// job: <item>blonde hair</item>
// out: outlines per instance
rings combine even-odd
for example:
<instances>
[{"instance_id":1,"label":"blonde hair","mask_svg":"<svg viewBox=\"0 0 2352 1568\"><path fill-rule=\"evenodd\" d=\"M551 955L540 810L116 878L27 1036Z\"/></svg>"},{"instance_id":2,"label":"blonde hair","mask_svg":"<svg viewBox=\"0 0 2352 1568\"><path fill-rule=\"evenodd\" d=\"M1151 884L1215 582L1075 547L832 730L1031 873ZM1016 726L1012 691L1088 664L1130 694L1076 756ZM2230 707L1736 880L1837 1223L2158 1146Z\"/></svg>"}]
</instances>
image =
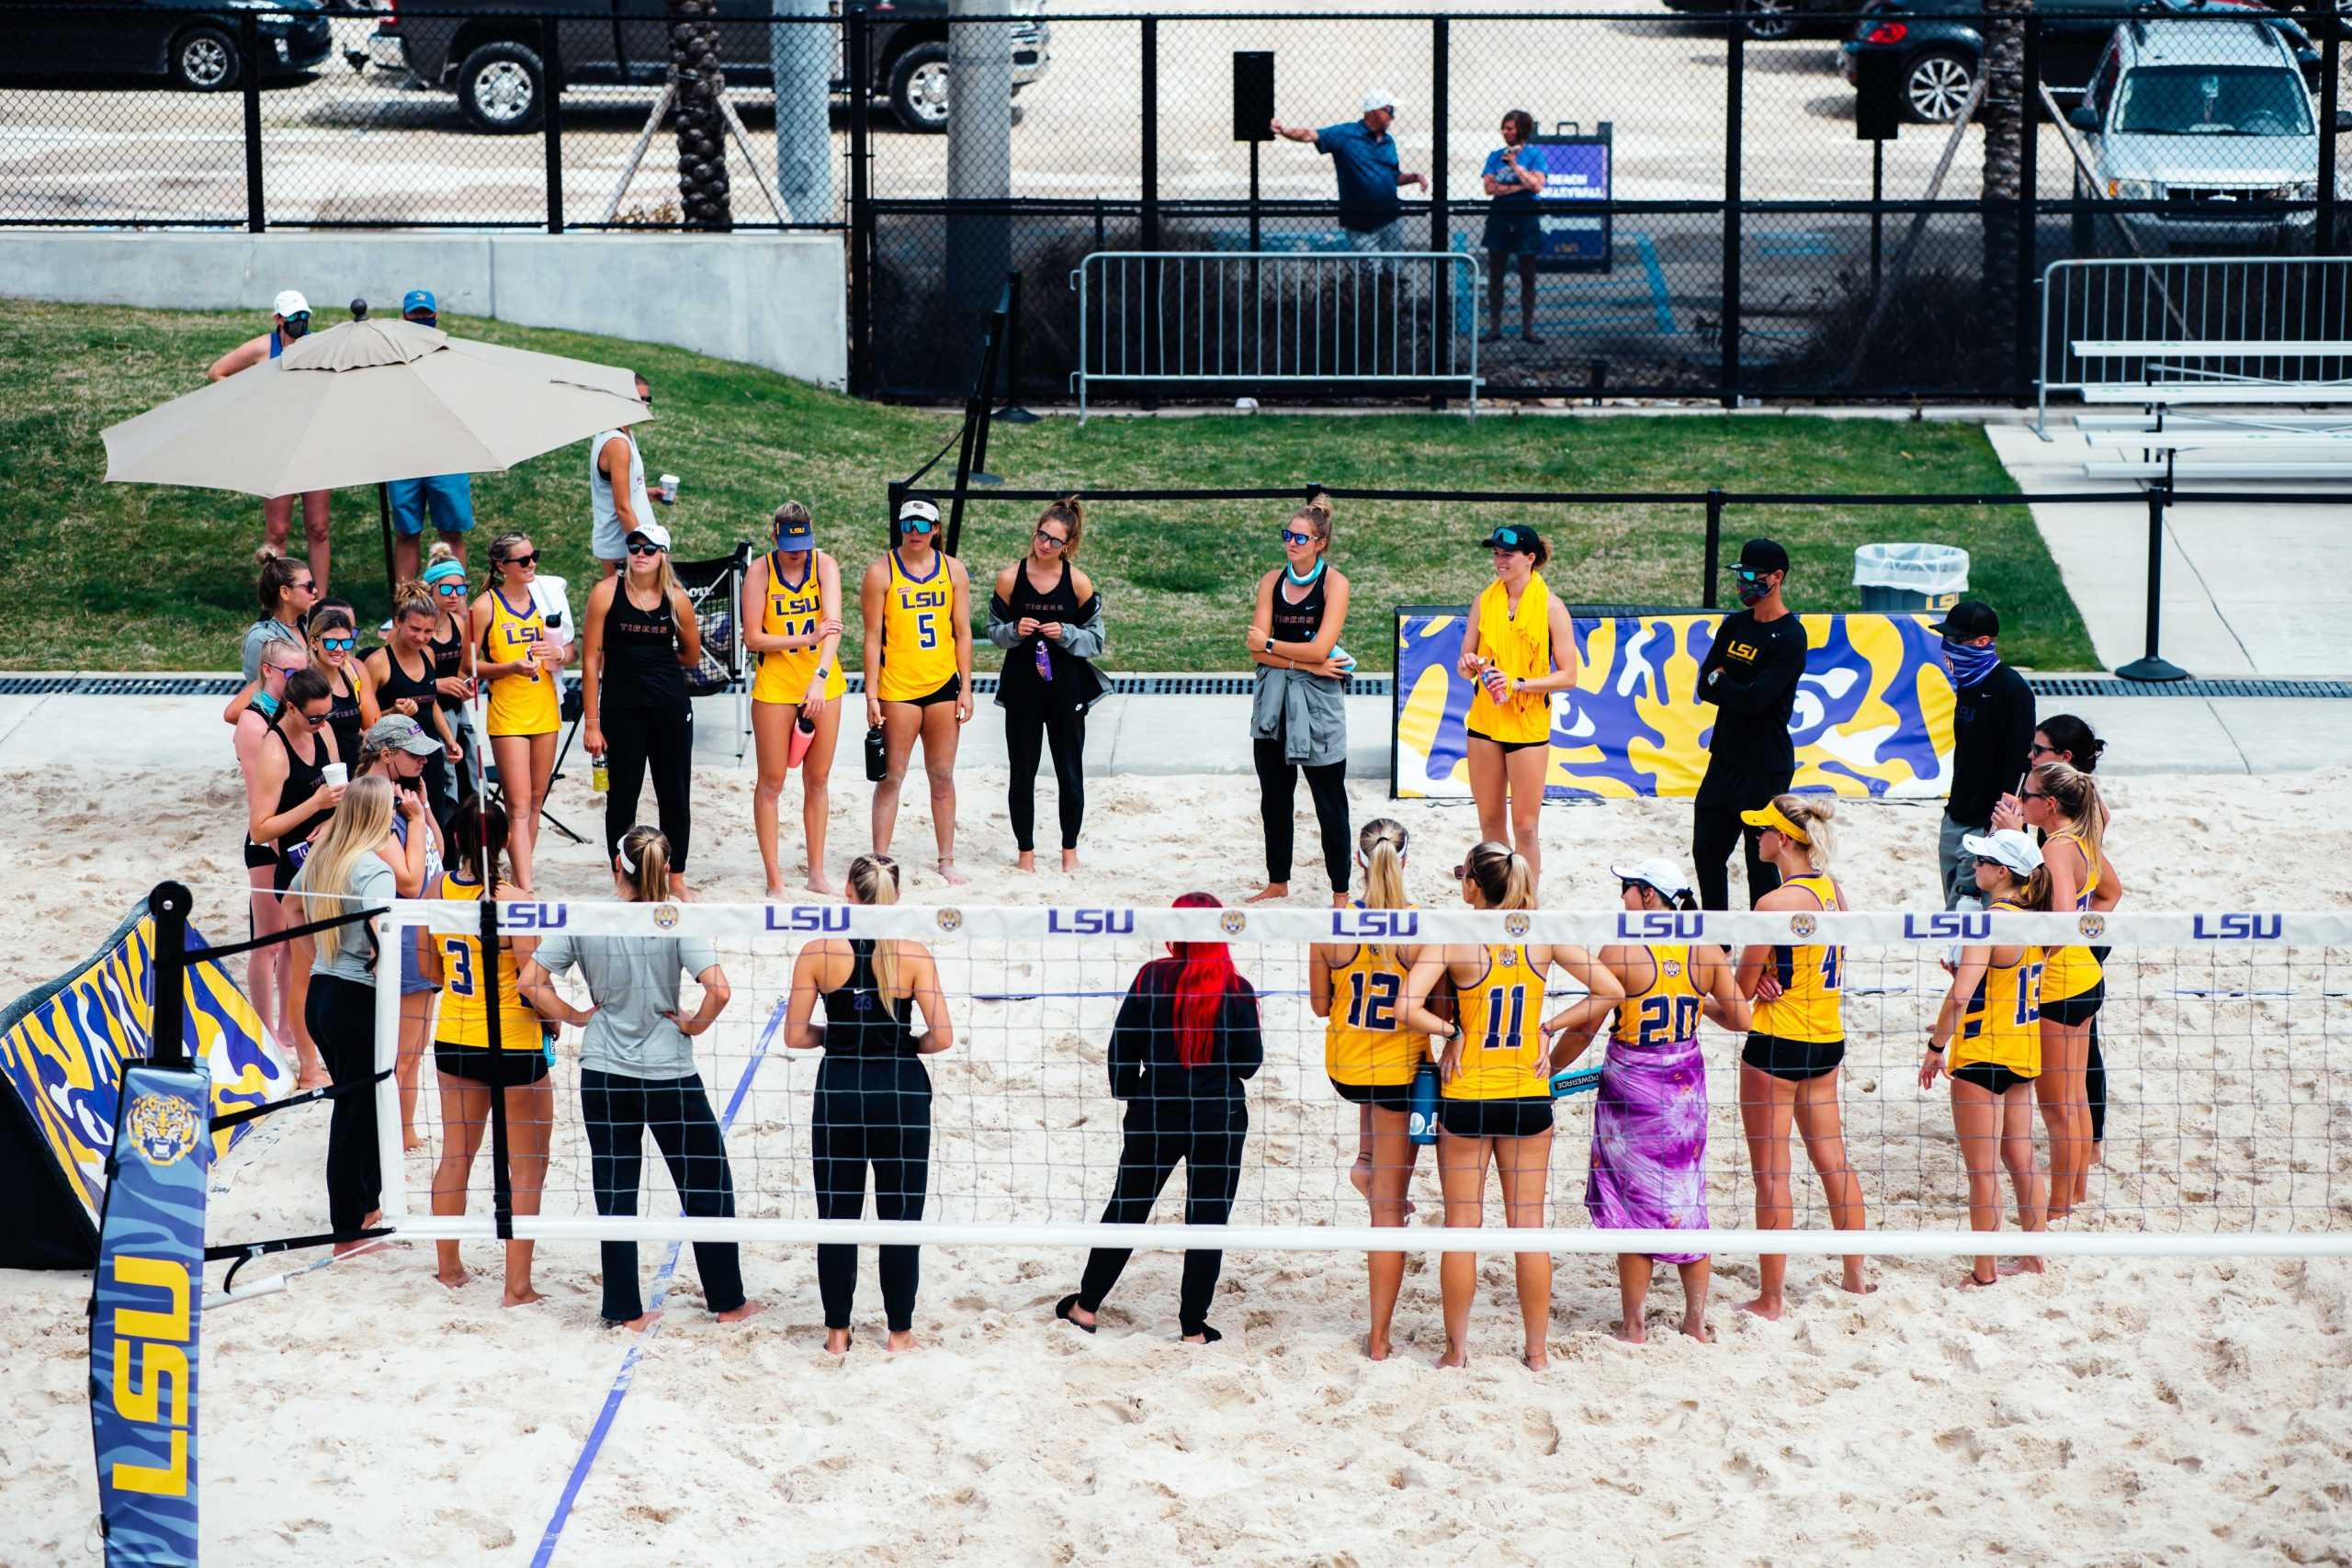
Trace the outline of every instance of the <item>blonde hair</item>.
<instances>
[{"instance_id":1,"label":"blonde hair","mask_svg":"<svg viewBox=\"0 0 2352 1568\"><path fill-rule=\"evenodd\" d=\"M772 536L788 523L813 523L813 514L807 505L797 501L787 501L775 508L771 517L771 533Z\"/></svg>"},{"instance_id":2,"label":"blonde hair","mask_svg":"<svg viewBox=\"0 0 2352 1568\"><path fill-rule=\"evenodd\" d=\"M399 583L393 592L391 606L394 620L405 615L430 615L437 621L441 613L435 594L418 579L411 579Z\"/></svg>"},{"instance_id":3,"label":"blonde hair","mask_svg":"<svg viewBox=\"0 0 2352 1568\"><path fill-rule=\"evenodd\" d=\"M857 903L869 907L888 907L899 902L899 869L896 862L887 855L868 854L856 857L848 867L847 881ZM886 1008L893 1008L912 991L900 986L900 955L897 940L886 939L876 942L873 960L876 988Z\"/></svg>"},{"instance_id":4,"label":"blonde hair","mask_svg":"<svg viewBox=\"0 0 2352 1568\"><path fill-rule=\"evenodd\" d=\"M1826 873L1830 867L1834 847L1832 827L1834 809L1831 797L1824 795L1789 792L1775 796L1770 804L1807 836L1804 847L1813 872Z\"/></svg>"},{"instance_id":5,"label":"blonde hair","mask_svg":"<svg viewBox=\"0 0 2352 1568\"><path fill-rule=\"evenodd\" d=\"M1289 520L1292 525L1305 524L1327 553L1333 540L1334 507L1329 497L1318 491L1293 513Z\"/></svg>"},{"instance_id":6,"label":"blonde hair","mask_svg":"<svg viewBox=\"0 0 2352 1568\"><path fill-rule=\"evenodd\" d=\"M671 846L665 835L654 828L639 824L629 829L619 840L617 871L629 884L629 902L656 902L669 897Z\"/></svg>"},{"instance_id":7,"label":"blonde hair","mask_svg":"<svg viewBox=\"0 0 2352 1568\"><path fill-rule=\"evenodd\" d=\"M1536 908L1532 871L1526 859L1498 841L1487 840L1476 844L1465 858L1464 871L1482 900L1482 907L1490 909L1530 910Z\"/></svg>"},{"instance_id":8,"label":"blonde hair","mask_svg":"<svg viewBox=\"0 0 2352 1568\"><path fill-rule=\"evenodd\" d=\"M503 570L510 559L514 547L530 539L530 534L520 531L509 531L495 537L491 543L488 555L490 586L495 587L503 581Z\"/></svg>"},{"instance_id":9,"label":"blonde hair","mask_svg":"<svg viewBox=\"0 0 2352 1568\"><path fill-rule=\"evenodd\" d=\"M673 612L672 596L677 583L671 561L672 551L666 547L656 557L656 583L662 601L659 611L667 614ZM625 578L629 574L626 563L619 575ZM616 587L616 592L624 591Z\"/></svg>"},{"instance_id":10,"label":"blonde hair","mask_svg":"<svg viewBox=\"0 0 2352 1568\"><path fill-rule=\"evenodd\" d=\"M458 562L462 566L456 550L445 540L436 540L428 554L425 564L428 568L446 560Z\"/></svg>"},{"instance_id":11,"label":"blonde hair","mask_svg":"<svg viewBox=\"0 0 2352 1568\"><path fill-rule=\"evenodd\" d=\"M1403 826L1392 818L1374 818L1363 825L1358 835L1358 853L1365 873L1364 907L1372 908L1401 908L1408 906L1403 873L1408 834Z\"/></svg>"},{"instance_id":12,"label":"blonde hair","mask_svg":"<svg viewBox=\"0 0 2352 1568\"><path fill-rule=\"evenodd\" d=\"M2077 833L2087 860L2095 863L2103 860L2103 839L2111 818L2094 775L2064 762L2049 761L2033 769L2032 778L2051 798L2052 805L2065 816Z\"/></svg>"},{"instance_id":13,"label":"blonde hair","mask_svg":"<svg viewBox=\"0 0 2352 1568\"><path fill-rule=\"evenodd\" d=\"M304 922L352 912L345 908L352 886L352 869L363 855L378 851L390 832L394 806L394 789L388 778L372 774L352 779L320 839L312 846L291 890L303 896ZM346 938L357 929L355 925L341 925L316 933L319 946L331 961L342 954Z\"/></svg>"},{"instance_id":14,"label":"blonde hair","mask_svg":"<svg viewBox=\"0 0 2352 1568\"><path fill-rule=\"evenodd\" d=\"M1071 494L1049 504L1038 516L1037 523L1058 522L1068 529L1068 536L1061 548L1062 558L1073 561L1080 550L1084 524L1084 511L1082 502L1077 494Z\"/></svg>"}]
</instances>

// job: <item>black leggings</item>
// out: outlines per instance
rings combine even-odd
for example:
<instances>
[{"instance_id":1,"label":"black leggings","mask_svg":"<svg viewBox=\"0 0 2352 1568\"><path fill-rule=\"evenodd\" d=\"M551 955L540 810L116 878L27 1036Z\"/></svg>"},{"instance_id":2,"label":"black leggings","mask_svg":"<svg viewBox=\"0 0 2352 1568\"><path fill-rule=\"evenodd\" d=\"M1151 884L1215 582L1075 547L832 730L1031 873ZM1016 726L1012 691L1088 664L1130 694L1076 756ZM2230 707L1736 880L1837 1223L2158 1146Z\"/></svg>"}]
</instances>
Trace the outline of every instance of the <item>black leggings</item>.
<instances>
[{"instance_id":1,"label":"black leggings","mask_svg":"<svg viewBox=\"0 0 2352 1568\"><path fill-rule=\"evenodd\" d=\"M812 1120L811 1151L819 1218L858 1220L864 1213L868 1165L872 1168L876 1217L885 1221L922 1219L927 1192L933 1095L927 1071L918 1058L827 1057L819 1069ZM908 1244L880 1247L879 1272L888 1325L893 1333L910 1330L920 1276L919 1247ZM822 1244L817 1248L820 1289L826 1327L849 1328L855 1286L857 1247L852 1244Z\"/></svg>"},{"instance_id":2,"label":"black leggings","mask_svg":"<svg viewBox=\"0 0 2352 1568\"><path fill-rule=\"evenodd\" d=\"M337 1096L333 1101L326 1155L326 1180L331 1228L340 1235L360 1230L366 1216L379 1207L381 1181L376 1098L370 1087ZM335 976L311 975L304 1011L306 1025L337 1089L355 1084L371 1085L375 1075L375 987Z\"/></svg>"},{"instance_id":3,"label":"black leggings","mask_svg":"<svg viewBox=\"0 0 2352 1568\"><path fill-rule=\"evenodd\" d=\"M691 702L672 705L624 707L604 713L600 723L607 749L608 791L605 798L605 823L608 855L616 851L622 837L634 826L642 783L650 767L657 800L660 828L670 845L670 869L682 874L687 867L690 829L690 792L693 738Z\"/></svg>"},{"instance_id":4,"label":"black leggings","mask_svg":"<svg viewBox=\"0 0 2352 1568\"><path fill-rule=\"evenodd\" d=\"M2094 1144L2103 1142L2108 1105L2106 1069L2100 1047L2098 1020L2094 1014L2090 1026L2086 1074L2086 1096L2088 1103Z\"/></svg>"},{"instance_id":5,"label":"black leggings","mask_svg":"<svg viewBox=\"0 0 2352 1568\"><path fill-rule=\"evenodd\" d=\"M1286 761L1283 739L1252 739L1253 760L1260 783L1269 882L1287 884L1292 874L1295 844L1295 799L1297 778L1303 767ZM1329 764L1303 766L1317 817L1325 863L1332 891L1341 895L1349 889L1353 853L1345 783L1345 761Z\"/></svg>"},{"instance_id":6,"label":"black leggings","mask_svg":"<svg viewBox=\"0 0 2352 1568\"><path fill-rule=\"evenodd\" d=\"M1181 1160L1188 1165L1184 1224L1224 1224L1230 1215L1238 1189L1248 1124L1246 1106L1239 1101L1162 1100L1146 1108L1154 1113L1151 1122L1138 1126L1132 1116L1125 1135L1114 1192L1102 1213L1102 1224L1143 1224L1148 1221L1154 1203ZM1186 1335L1202 1333L1221 1271L1222 1250L1189 1249L1184 1254L1180 1301L1180 1330ZM1080 1291L1080 1304L1091 1313L1097 1311L1118 1280L1131 1255L1127 1249L1094 1248L1089 1255Z\"/></svg>"},{"instance_id":7,"label":"black leggings","mask_svg":"<svg viewBox=\"0 0 2352 1568\"><path fill-rule=\"evenodd\" d=\"M1039 700L1014 697L1004 709L1010 774L1007 807L1018 851L1034 852L1035 784L1042 746L1050 748L1057 786L1062 849L1077 848L1084 809L1083 761L1085 715L1051 708Z\"/></svg>"},{"instance_id":8,"label":"black leggings","mask_svg":"<svg viewBox=\"0 0 2352 1568\"><path fill-rule=\"evenodd\" d=\"M1750 908L1765 895L1777 889L1781 882L1777 869L1760 858L1758 831L1745 828L1740 819L1741 807L1736 804L1694 806L1692 842L1694 871L1702 908L1725 911L1729 908L1728 860L1736 840L1744 846Z\"/></svg>"},{"instance_id":9,"label":"black leggings","mask_svg":"<svg viewBox=\"0 0 2352 1568\"><path fill-rule=\"evenodd\" d=\"M645 1132L651 1131L688 1216L732 1217L736 1210L723 1135L697 1076L650 1080L582 1068L580 1091L597 1212L606 1215L636 1215ZM635 1241L602 1242L603 1319L628 1323L642 1314ZM716 1314L732 1310L745 1303L737 1245L697 1241L694 1249L708 1310Z\"/></svg>"}]
</instances>

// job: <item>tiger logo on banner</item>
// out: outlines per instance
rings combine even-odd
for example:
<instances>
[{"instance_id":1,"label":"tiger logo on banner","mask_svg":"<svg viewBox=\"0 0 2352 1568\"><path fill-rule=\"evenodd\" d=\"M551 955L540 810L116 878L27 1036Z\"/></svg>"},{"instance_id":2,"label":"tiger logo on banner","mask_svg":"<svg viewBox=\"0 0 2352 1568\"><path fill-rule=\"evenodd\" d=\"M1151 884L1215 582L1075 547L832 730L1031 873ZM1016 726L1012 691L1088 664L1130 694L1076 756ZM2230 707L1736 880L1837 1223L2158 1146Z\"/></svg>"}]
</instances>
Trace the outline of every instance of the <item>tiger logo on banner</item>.
<instances>
[{"instance_id":1,"label":"tiger logo on banner","mask_svg":"<svg viewBox=\"0 0 2352 1568\"><path fill-rule=\"evenodd\" d=\"M1929 615L1803 615L1810 651L1790 725L1798 761L1792 788L1854 797L1939 798L1947 793L1953 739L1954 694ZM1546 796L1571 800L1693 795L1704 773L1716 709L1696 699L1698 671L1723 616L1713 612L1573 619L1580 662L1577 684L1555 697ZM1396 612L1396 711L1392 795L1404 798L1468 796L1465 724L1474 685L1456 671L1467 607L1412 607Z\"/></svg>"},{"instance_id":2,"label":"tiger logo on banner","mask_svg":"<svg viewBox=\"0 0 2352 1568\"><path fill-rule=\"evenodd\" d=\"M62 977L28 994L0 1014L0 1072L88 1220L93 1247L104 1196L106 1159L114 1144L123 1065L151 1055L153 921L141 902L94 955ZM201 956L202 939L191 930L186 979L185 1048L208 1069L212 1116L262 1104L292 1092L295 1079L287 1059L238 986L219 963ZM156 1136L177 1143L196 1129L155 1122L163 1110L152 1108L135 1131L144 1147ZM253 1124L209 1133L211 1158L222 1156Z\"/></svg>"}]
</instances>

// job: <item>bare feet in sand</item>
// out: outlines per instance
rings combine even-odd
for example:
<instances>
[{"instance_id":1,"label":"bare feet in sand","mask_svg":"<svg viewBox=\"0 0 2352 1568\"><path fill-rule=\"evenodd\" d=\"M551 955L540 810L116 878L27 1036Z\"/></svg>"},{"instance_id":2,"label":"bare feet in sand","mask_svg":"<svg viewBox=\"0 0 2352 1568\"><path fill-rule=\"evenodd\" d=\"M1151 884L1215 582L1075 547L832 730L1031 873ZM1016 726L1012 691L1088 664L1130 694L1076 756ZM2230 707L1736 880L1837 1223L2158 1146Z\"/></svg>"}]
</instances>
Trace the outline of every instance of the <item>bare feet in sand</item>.
<instances>
[{"instance_id":1,"label":"bare feet in sand","mask_svg":"<svg viewBox=\"0 0 2352 1568\"><path fill-rule=\"evenodd\" d=\"M1715 1337L1702 1319L1686 1318L1681 1326L1680 1332L1703 1343L1713 1343Z\"/></svg>"},{"instance_id":2,"label":"bare feet in sand","mask_svg":"<svg viewBox=\"0 0 2352 1568\"><path fill-rule=\"evenodd\" d=\"M425 1143L423 1137L413 1132L403 1132L403 1152L413 1152L424 1147Z\"/></svg>"},{"instance_id":3,"label":"bare feet in sand","mask_svg":"<svg viewBox=\"0 0 2352 1568\"><path fill-rule=\"evenodd\" d=\"M1996 1278L1988 1280L1978 1277L1973 1270L1956 1281L1956 1288L1965 1289L1991 1287L1998 1282L1998 1271L1996 1268Z\"/></svg>"},{"instance_id":4,"label":"bare feet in sand","mask_svg":"<svg viewBox=\"0 0 2352 1568\"><path fill-rule=\"evenodd\" d=\"M1522 1363L1529 1371L1539 1372L1548 1370L1548 1347L1539 1346L1526 1349L1521 1358Z\"/></svg>"},{"instance_id":5,"label":"bare feet in sand","mask_svg":"<svg viewBox=\"0 0 2352 1568\"><path fill-rule=\"evenodd\" d=\"M304 1091L332 1087L332 1077L322 1066L314 1070L307 1069L303 1070L298 1079L298 1090Z\"/></svg>"},{"instance_id":6,"label":"bare feet in sand","mask_svg":"<svg viewBox=\"0 0 2352 1568\"><path fill-rule=\"evenodd\" d=\"M1351 908L1351 901L1347 892L1342 891L1332 894L1330 906L1335 909L1346 909Z\"/></svg>"},{"instance_id":7,"label":"bare feet in sand","mask_svg":"<svg viewBox=\"0 0 2352 1568\"><path fill-rule=\"evenodd\" d=\"M936 869L943 881L950 886L961 886L966 884L967 879L955 870L952 858L936 862Z\"/></svg>"},{"instance_id":8,"label":"bare feet in sand","mask_svg":"<svg viewBox=\"0 0 2352 1568\"><path fill-rule=\"evenodd\" d=\"M1349 1174L1350 1182L1361 1196L1368 1197L1372 1172L1372 1162L1369 1154L1359 1154L1351 1165Z\"/></svg>"},{"instance_id":9,"label":"bare feet in sand","mask_svg":"<svg viewBox=\"0 0 2352 1568\"><path fill-rule=\"evenodd\" d=\"M1080 870L1081 866L1078 852L1075 849L1066 849L1061 852L1061 870L1066 874L1072 874Z\"/></svg>"},{"instance_id":10,"label":"bare feet in sand","mask_svg":"<svg viewBox=\"0 0 2352 1568\"><path fill-rule=\"evenodd\" d=\"M1638 1346L1646 1343L1645 1326L1641 1320L1622 1320L1612 1332L1612 1337L1621 1343Z\"/></svg>"},{"instance_id":11,"label":"bare feet in sand","mask_svg":"<svg viewBox=\"0 0 2352 1568\"><path fill-rule=\"evenodd\" d=\"M1364 1342L1364 1354L1368 1360L1378 1362L1386 1360L1392 1352L1393 1347L1390 1340L1385 1336L1373 1335L1368 1333Z\"/></svg>"},{"instance_id":12,"label":"bare feet in sand","mask_svg":"<svg viewBox=\"0 0 2352 1568\"><path fill-rule=\"evenodd\" d=\"M545 1294L526 1285L519 1292L510 1288L502 1293L502 1307L514 1307L533 1304L546 1299Z\"/></svg>"},{"instance_id":13,"label":"bare feet in sand","mask_svg":"<svg viewBox=\"0 0 2352 1568\"><path fill-rule=\"evenodd\" d=\"M827 1328L824 1348L827 1353L837 1356L845 1355L852 1346L852 1337L849 1330Z\"/></svg>"},{"instance_id":14,"label":"bare feet in sand","mask_svg":"<svg viewBox=\"0 0 2352 1568\"><path fill-rule=\"evenodd\" d=\"M1845 1292L1860 1295L1874 1293L1878 1287L1863 1279L1863 1264L1860 1258L1849 1258L1845 1264L1840 1287Z\"/></svg>"},{"instance_id":15,"label":"bare feet in sand","mask_svg":"<svg viewBox=\"0 0 2352 1568\"><path fill-rule=\"evenodd\" d=\"M820 871L813 871L805 885L808 891L825 897L840 897L840 887Z\"/></svg>"},{"instance_id":16,"label":"bare feet in sand","mask_svg":"<svg viewBox=\"0 0 2352 1568\"><path fill-rule=\"evenodd\" d=\"M737 1307L714 1314L721 1323L738 1323L766 1311L766 1303L756 1301L748 1300Z\"/></svg>"},{"instance_id":17,"label":"bare feet in sand","mask_svg":"<svg viewBox=\"0 0 2352 1568\"><path fill-rule=\"evenodd\" d=\"M461 1288L470 1280L473 1276L470 1271L460 1266L451 1269L436 1269L434 1278L437 1282L452 1290Z\"/></svg>"},{"instance_id":18,"label":"bare feet in sand","mask_svg":"<svg viewBox=\"0 0 2352 1568\"><path fill-rule=\"evenodd\" d=\"M660 1309L645 1311L633 1319L619 1320L619 1325L639 1334L644 1333L659 1321L663 1314Z\"/></svg>"},{"instance_id":19,"label":"bare feet in sand","mask_svg":"<svg viewBox=\"0 0 2352 1568\"><path fill-rule=\"evenodd\" d=\"M1449 1344L1448 1348L1432 1364L1439 1369L1461 1369L1466 1366L1466 1351L1463 1347Z\"/></svg>"},{"instance_id":20,"label":"bare feet in sand","mask_svg":"<svg viewBox=\"0 0 2352 1568\"><path fill-rule=\"evenodd\" d=\"M1023 851L1018 852L1014 870L1020 874L1033 874L1036 872L1035 858L1033 851Z\"/></svg>"},{"instance_id":21,"label":"bare feet in sand","mask_svg":"<svg viewBox=\"0 0 2352 1568\"><path fill-rule=\"evenodd\" d=\"M1269 884L1260 891L1248 897L1244 902L1250 904L1281 899L1288 897L1290 889L1287 882Z\"/></svg>"},{"instance_id":22,"label":"bare feet in sand","mask_svg":"<svg viewBox=\"0 0 2352 1568\"><path fill-rule=\"evenodd\" d=\"M2001 1261L1996 1266L1996 1276L2007 1277L2025 1273L2039 1274L2046 1272L2045 1261L2040 1256L2029 1256Z\"/></svg>"},{"instance_id":23,"label":"bare feet in sand","mask_svg":"<svg viewBox=\"0 0 2352 1568\"><path fill-rule=\"evenodd\" d=\"M888 1331L886 1342L886 1350L894 1353L912 1350L920 1348L912 1331Z\"/></svg>"},{"instance_id":24,"label":"bare feet in sand","mask_svg":"<svg viewBox=\"0 0 2352 1568\"><path fill-rule=\"evenodd\" d=\"M1778 1321L1783 1314L1783 1299L1776 1297L1768 1299L1760 1296L1756 1299L1739 1303L1737 1310L1771 1321Z\"/></svg>"}]
</instances>

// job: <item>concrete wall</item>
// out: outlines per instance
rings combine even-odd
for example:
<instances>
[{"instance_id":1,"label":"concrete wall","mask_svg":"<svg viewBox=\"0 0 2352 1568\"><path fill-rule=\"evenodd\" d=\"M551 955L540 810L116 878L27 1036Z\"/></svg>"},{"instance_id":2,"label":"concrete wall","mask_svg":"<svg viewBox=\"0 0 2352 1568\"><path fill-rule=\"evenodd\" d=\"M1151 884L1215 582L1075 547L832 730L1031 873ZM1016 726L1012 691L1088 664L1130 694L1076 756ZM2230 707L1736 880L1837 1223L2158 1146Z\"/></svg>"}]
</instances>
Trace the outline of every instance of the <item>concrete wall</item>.
<instances>
[{"instance_id":1,"label":"concrete wall","mask_svg":"<svg viewBox=\"0 0 2352 1568\"><path fill-rule=\"evenodd\" d=\"M843 389L847 380L846 264L842 242L833 235L495 234L401 231L346 234L118 232L0 232L0 294L62 302L116 303L165 309L249 309L265 315L278 289L299 288L323 321L341 320L349 299L364 296L375 312L396 313L401 295L413 286L434 288L444 311L662 343L763 367L828 388Z\"/></svg>"}]
</instances>

